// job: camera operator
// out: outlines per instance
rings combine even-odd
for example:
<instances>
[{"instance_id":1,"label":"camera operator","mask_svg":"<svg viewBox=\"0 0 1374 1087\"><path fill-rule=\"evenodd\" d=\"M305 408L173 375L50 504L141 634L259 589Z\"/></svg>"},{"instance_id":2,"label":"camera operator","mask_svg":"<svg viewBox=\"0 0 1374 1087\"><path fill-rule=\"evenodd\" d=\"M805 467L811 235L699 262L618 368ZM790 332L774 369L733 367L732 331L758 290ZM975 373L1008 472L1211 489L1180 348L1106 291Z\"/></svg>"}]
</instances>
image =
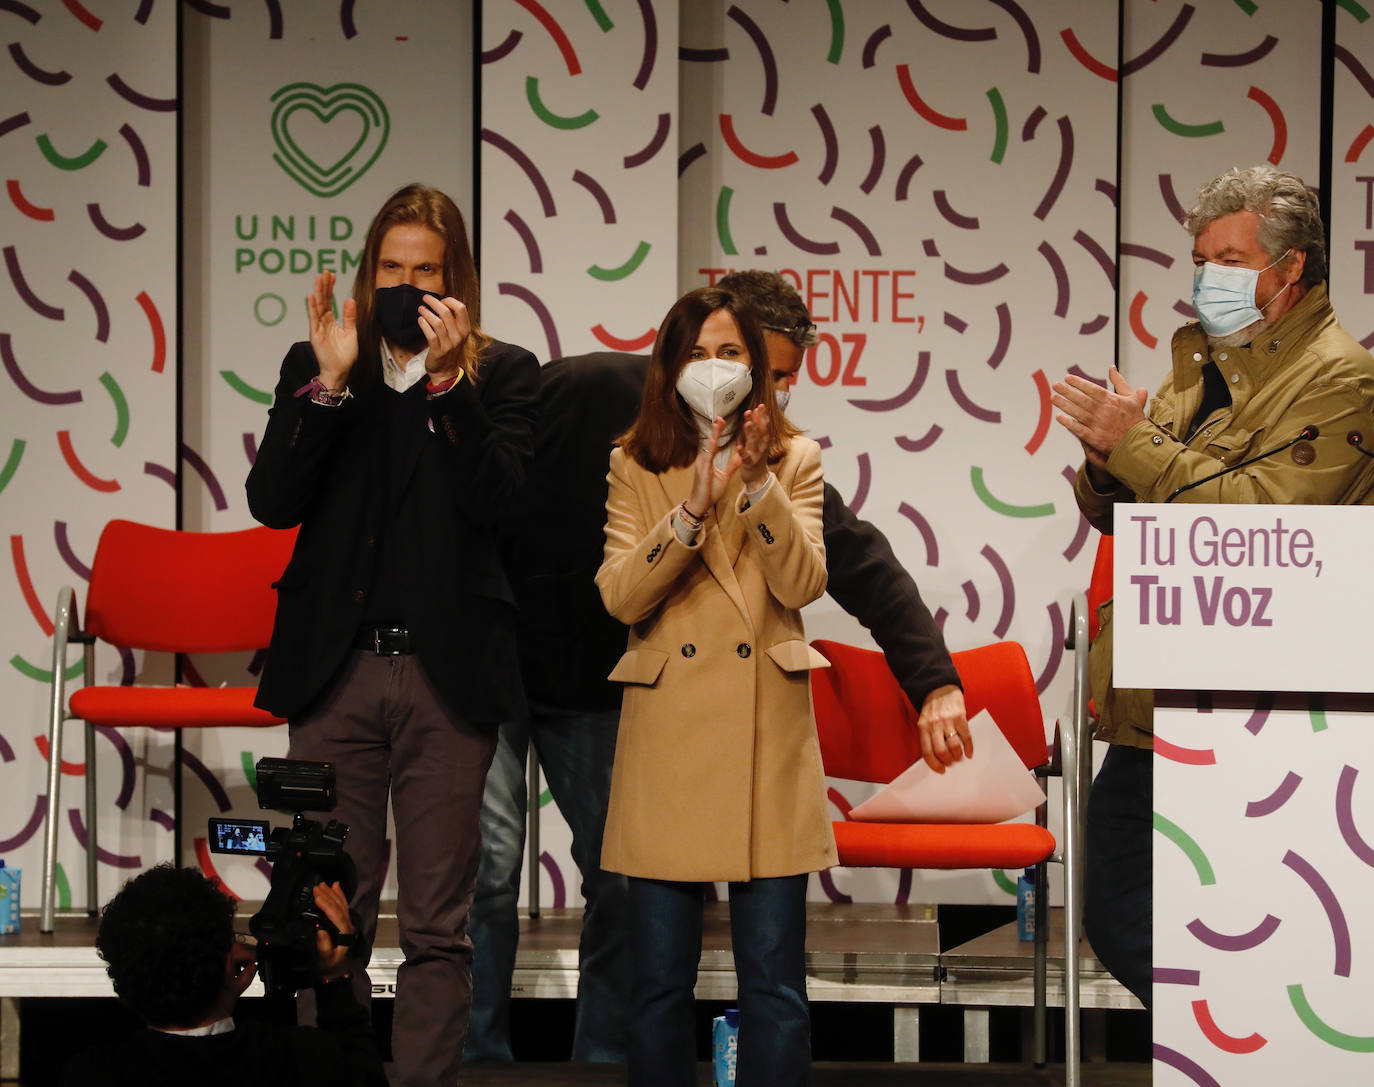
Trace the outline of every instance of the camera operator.
<instances>
[{"instance_id":1,"label":"camera operator","mask_svg":"<svg viewBox=\"0 0 1374 1087\"><path fill-rule=\"evenodd\" d=\"M380 1085L387 1082L367 1013L356 1000L351 986L349 940L336 941L324 927L318 930L316 940L318 1027L298 1027L248 1021L236 1025L232 1017L239 998L257 975L256 951L234 934L235 903L199 871L162 864L134 878L103 908L96 943L118 996L143 1019L147 1027L111 1047L88 1051L68 1062L61 1079L65 1087L92 1085L255 1085ZM340 884L314 886L314 902L342 936L355 931Z\"/></svg>"}]
</instances>

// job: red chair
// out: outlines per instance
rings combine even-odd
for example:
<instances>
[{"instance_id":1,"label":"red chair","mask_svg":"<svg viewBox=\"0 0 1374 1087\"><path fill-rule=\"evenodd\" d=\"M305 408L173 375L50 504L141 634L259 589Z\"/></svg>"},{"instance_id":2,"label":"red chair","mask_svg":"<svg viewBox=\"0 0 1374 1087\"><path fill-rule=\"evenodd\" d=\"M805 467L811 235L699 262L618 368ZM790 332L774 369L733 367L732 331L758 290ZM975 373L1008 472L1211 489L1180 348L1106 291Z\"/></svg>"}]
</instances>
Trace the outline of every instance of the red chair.
<instances>
[{"instance_id":1,"label":"red chair","mask_svg":"<svg viewBox=\"0 0 1374 1087\"><path fill-rule=\"evenodd\" d=\"M1036 867L1036 938L1034 948L1036 1063L1044 1064L1048 913L1046 861L1064 859L1045 823L1045 805L1038 808L1035 823L973 824L926 824L837 821L832 825L841 866L955 869ZM813 702L825 772L828 776L887 784L921 757L917 724L918 713L892 674L881 652L820 640L812 644L832 665L811 671ZM963 683L968 717L987 709L1027 768L1047 773L1049 757L1038 693L1024 650L1015 642L1001 642L951 655ZM1077 1085L1078 956L1066 954L1066 1083ZM1079 812L1075 776L1065 778L1065 814ZM1066 818L1067 837L1078 843L1076 822ZM1066 879L1066 899L1072 881Z\"/></svg>"},{"instance_id":2,"label":"red chair","mask_svg":"<svg viewBox=\"0 0 1374 1087\"><path fill-rule=\"evenodd\" d=\"M93 727L265 727L285 722L253 706L256 687L116 686L95 684L94 650L97 639L122 648L179 654L243 652L264 648L270 640L276 605L273 584L288 563L296 532L260 528L220 533L181 532L116 519L107 524L100 537L90 576L84 630L76 617L76 594L69 585L60 589L54 624L53 671L48 738L49 766L39 931L53 931L63 724L68 717L85 720L88 910L97 912L96 868L97 848ZM84 644L84 686L66 697L67 645L73 642ZM180 774L174 774L178 860L180 852Z\"/></svg>"}]
</instances>

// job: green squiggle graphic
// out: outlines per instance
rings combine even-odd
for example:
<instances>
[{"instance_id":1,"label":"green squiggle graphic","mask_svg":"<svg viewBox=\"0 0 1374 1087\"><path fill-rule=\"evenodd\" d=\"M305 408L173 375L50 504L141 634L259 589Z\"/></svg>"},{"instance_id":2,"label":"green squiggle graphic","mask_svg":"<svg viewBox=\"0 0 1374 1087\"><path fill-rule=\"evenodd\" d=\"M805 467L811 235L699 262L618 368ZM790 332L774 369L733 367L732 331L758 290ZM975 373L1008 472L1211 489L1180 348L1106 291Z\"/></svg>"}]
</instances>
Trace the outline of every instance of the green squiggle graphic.
<instances>
[{"instance_id":1,"label":"green squiggle graphic","mask_svg":"<svg viewBox=\"0 0 1374 1087\"><path fill-rule=\"evenodd\" d=\"M50 684L53 679L52 669L43 669L29 663L21 655L17 654L10 658L10 663L12 667L26 677L44 683ZM82 675L83 669L83 662L79 660L74 664L68 667L64 675L67 681L74 681Z\"/></svg>"},{"instance_id":2,"label":"green squiggle graphic","mask_svg":"<svg viewBox=\"0 0 1374 1087\"><path fill-rule=\"evenodd\" d=\"M117 447L121 447L128 433L129 413L127 401L119 386L111 374L107 372L101 375L99 380L110 395L116 411L116 427L111 439L112 444Z\"/></svg>"},{"instance_id":3,"label":"green squiggle graphic","mask_svg":"<svg viewBox=\"0 0 1374 1087\"><path fill-rule=\"evenodd\" d=\"M619 267L607 269L597 265L590 266L587 270L589 275L600 280L608 282L624 279L638 269L650 251L651 247L647 241L641 241L629 259Z\"/></svg>"},{"instance_id":4,"label":"green squiggle graphic","mask_svg":"<svg viewBox=\"0 0 1374 1087\"><path fill-rule=\"evenodd\" d=\"M614 24L601 5L597 0L585 0L586 5L594 20L603 32L607 32L613 29Z\"/></svg>"},{"instance_id":5,"label":"green squiggle graphic","mask_svg":"<svg viewBox=\"0 0 1374 1087\"><path fill-rule=\"evenodd\" d=\"M553 801L551 790L547 788L540 794L538 801L538 807L541 809Z\"/></svg>"},{"instance_id":6,"label":"green squiggle graphic","mask_svg":"<svg viewBox=\"0 0 1374 1087\"><path fill-rule=\"evenodd\" d=\"M255 761L252 752L247 749L241 752L241 764L246 781L252 791L256 794L257 789Z\"/></svg>"},{"instance_id":7,"label":"green squiggle graphic","mask_svg":"<svg viewBox=\"0 0 1374 1087\"><path fill-rule=\"evenodd\" d=\"M1345 10L1354 17L1357 21L1362 23L1368 20L1370 13L1354 0L1337 0L1337 6Z\"/></svg>"},{"instance_id":8,"label":"green squiggle graphic","mask_svg":"<svg viewBox=\"0 0 1374 1087\"><path fill-rule=\"evenodd\" d=\"M1257 12L1258 6L1251 0L1234 0L1237 6L1246 14L1252 16Z\"/></svg>"},{"instance_id":9,"label":"green squiggle graphic","mask_svg":"<svg viewBox=\"0 0 1374 1087\"><path fill-rule=\"evenodd\" d=\"M57 893L57 908L65 911L71 909L71 888L64 869L59 861L55 866L55 885Z\"/></svg>"},{"instance_id":10,"label":"green squiggle graphic","mask_svg":"<svg viewBox=\"0 0 1374 1087\"><path fill-rule=\"evenodd\" d=\"M22 458L27 443L21 439L15 439L12 444L10 453L4 465L0 470L0 493L4 490L17 470Z\"/></svg>"},{"instance_id":11,"label":"green squiggle graphic","mask_svg":"<svg viewBox=\"0 0 1374 1087\"><path fill-rule=\"evenodd\" d=\"M1155 117L1162 127L1175 135L1188 138L1196 138L1212 136L1222 133L1225 129L1221 120L1213 122L1195 125L1188 125L1175 120L1170 116L1162 104L1155 104L1152 108Z\"/></svg>"},{"instance_id":12,"label":"green squiggle graphic","mask_svg":"<svg viewBox=\"0 0 1374 1087\"><path fill-rule=\"evenodd\" d=\"M1028 518L1050 516L1054 514L1056 508L1052 502L1033 506L1019 506L1004 502L990 493L985 484L981 467L971 466L971 482L976 495L984 505L993 511L1006 516L1021 518Z\"/></svg>"},{"instance_id":13,"label":"green squiggle graphic","mask_svg":"<svg viewBox=\"0 0 1374 1087\"><path fill-rule=\"evenodd\" d=\"M729 210L734 190L727 186L722 186L718 198L716 212L716 222L719 240L724 254L729 255L738 255L738 251L732 238L729 225Z\"/></svg>"},{"instance_id":14,"label":"green squiggle graphic","mask_svg":"<svg viewBox=\"0 0 1374 1087\"><path fill-rule=\"evenodd\" d=\"M1325 710L1313 707L1310 711L1310 717L1312 724L1312 731L1316 733L1327 730L1328 726Z\"/></svg>"},{"instance_id":15,"label":"green squiggle graphic","mask_svg":"<svg viewBox=\"0 0 1374 1087\"><path fill-rule=\"evenodd\" d=\"M1017 893L1017 888L1015 882L1010 879L1003 870L998 869L991 870L993 879L995 883L1000 889L1009 894L1015 896Z\"/></svg>"},{"instance_id":16,"label":"green squiggle graphic","mask_svg":"<svg viewBox=\"0 0 1374 1087\"><path fill-rule=\"evenodd\" d=\"M991 156L991 161L1001 165L1005 154L1008 138L1008 118L1006 108L999 91L995 87L986 91L993 110L996 127L996 136L993 150Z\"/></svg>"},{"instance_id":17,"label":"green squiggle graphic","mask_svg":"<svg viewBox=\"0 0 1374 1087\"><path fill-rule=\"evenodd\" d=\"M69 158L61 155L54 148L46 133L35 138L40 151L50 164L57 168L71 171L83 168L91 164L103 153L108 145L102 139L98 139L82 154Z\"/></svg>"},{"instance_id":18,"label":"green squiggle graphic","mask_svg":"<svg viewBox=\"0 0 1374 1087\"><path fill-rule=\"evenodd\" d=\"M841 6L840 0L827 0L831 23L831 43L827 61L833 64L839 64L841 57L844 43L845 29L844 15Z\"/></svg>"},{"instance_id":19,"label":"green squiggle graphic","mask_svg":"<svg viewBox=\"0 0 1374 1087\"><path fill-rule=\"evenodd\" d=\"M530 75L526 80L526 93L531 109L540 120L552 127L564 130L573 130L588 126L598 119L599 115L596 110L590 108L580 115L570 117L554 114L541 101L538 88L538 78Z\"/></svg>"},{"instance_id":20,"label":"green squiggle graphic","mask_svg":"<svg viewBox=\"0 0 1374 1087\"><path fill-rule=\"evenodd\" d=\"M221 370L221 375L229 386L241 395L257 403L268 405L272 404L273 398L272 393L259 390L243 381L233 370Z\"/></svg>"},{"instance_id":21,"label":"green squiggle graphic","mask_svg":"<svg viewBox=\"0 0 1374 1087\"><path fill-rule=\"evenodd\" d=\"M1178 846L1191 862L1196 870L1202 886L1212 885L1216 883L1214 872L1209 861L1199 845L1184 831L1156 811L1153 815L1153 828Z\"/></svg>"},{"instance_id":22,"label":"green squiggle graphic","mask_svg":"<svg viewBox=\"0 0 1374 1087\"><path fill-rule=\"evenodd\" d=\"M1323 1021L1312 1008L1306 997L1301 983L1287 986L1287 992L1291 1003L1300 1020L1312 1034L1333 1047L1356 1053L1374 1053L1374 1037L1350 1035L1335 1029Z\"/></svg>"}]
</instances>

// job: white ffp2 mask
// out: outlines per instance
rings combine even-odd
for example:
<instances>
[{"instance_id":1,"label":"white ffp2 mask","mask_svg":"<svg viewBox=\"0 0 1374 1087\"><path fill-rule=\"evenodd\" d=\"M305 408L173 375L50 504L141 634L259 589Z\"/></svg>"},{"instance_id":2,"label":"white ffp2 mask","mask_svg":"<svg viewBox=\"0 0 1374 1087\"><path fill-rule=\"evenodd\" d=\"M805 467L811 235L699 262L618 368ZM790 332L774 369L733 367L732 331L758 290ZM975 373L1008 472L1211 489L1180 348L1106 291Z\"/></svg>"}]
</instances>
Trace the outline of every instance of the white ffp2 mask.
<instances>
[{"instance_id":1,"label":"white ffp2 mask","mask_svg":"<svg viewBox=\"0 0 1374 1087\"><path fill-rule=\"evenodd\" d=\"M728 418L745 403L752 388L752 376L749 366L745 363L714 358L690 360L683 368L676 383L676 389L697 416L711 422L717 417Z\"/></svg>"}]
</instances>

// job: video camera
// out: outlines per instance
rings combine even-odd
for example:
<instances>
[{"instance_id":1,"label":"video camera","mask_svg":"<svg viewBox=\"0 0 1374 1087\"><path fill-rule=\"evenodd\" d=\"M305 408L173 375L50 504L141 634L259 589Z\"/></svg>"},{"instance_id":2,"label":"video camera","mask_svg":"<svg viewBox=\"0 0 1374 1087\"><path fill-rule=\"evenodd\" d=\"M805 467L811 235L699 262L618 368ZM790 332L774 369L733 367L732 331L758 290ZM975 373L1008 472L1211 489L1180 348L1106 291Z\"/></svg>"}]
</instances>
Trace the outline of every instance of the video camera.
<instances>
[{"instance_id":1,"label":"video camera","mask_svg":"<svg viewBox=\"0 0 1374 1087\"><path fill-rule=\"evenodd\" d=\"M259 972L268 995L289 994L314 984L317 929L326 928L338 944L348 942L315 903L312 889L319 883L339 883L350 900L357 889L356 868L344 848L349 826L332 819L325 825L305 817L303 811L332 811L336 804L334 764L264 757L256 763L257 796L261 809L294 810L293 826L272 828L267 820L209 819L209 840L211 852L264 856L272 866L269 892L260 910L250 919L249 928L257 943ZM360 965L366 965L371 952L357 933L353 955Z\"/></svg>"}]
</instances>

